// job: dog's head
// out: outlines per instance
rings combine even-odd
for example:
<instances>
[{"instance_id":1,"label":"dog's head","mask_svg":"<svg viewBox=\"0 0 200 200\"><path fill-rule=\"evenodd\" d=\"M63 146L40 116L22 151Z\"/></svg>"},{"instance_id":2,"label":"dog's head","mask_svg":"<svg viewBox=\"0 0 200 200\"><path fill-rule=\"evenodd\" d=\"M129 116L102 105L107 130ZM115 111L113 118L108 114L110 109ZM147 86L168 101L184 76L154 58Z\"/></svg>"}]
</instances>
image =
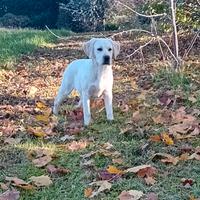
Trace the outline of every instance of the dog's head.
<instances>
[{"instance_id":1,"label":"dog's head","mask_svg":"<svg viewBox=\"0 0 200 200\"><path fill-rule=\"evenodd\" d=\"M84 44L83 47L84 51L86 54L90 59L94 59L98 65L111 65L112 63L112 57L113 55L115 59L119 53L120 49L120 47L119 43L114 41L110 39L104 38L94 38Z\"/></svg>"}]
</instances>

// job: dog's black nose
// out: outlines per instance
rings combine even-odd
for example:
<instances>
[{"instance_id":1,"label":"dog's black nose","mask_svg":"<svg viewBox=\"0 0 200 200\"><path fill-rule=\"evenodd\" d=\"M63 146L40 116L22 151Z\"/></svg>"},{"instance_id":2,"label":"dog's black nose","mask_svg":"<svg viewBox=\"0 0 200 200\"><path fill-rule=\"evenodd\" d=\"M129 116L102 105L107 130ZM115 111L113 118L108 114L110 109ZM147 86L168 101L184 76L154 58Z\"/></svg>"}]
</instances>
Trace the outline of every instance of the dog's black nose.
<instances>
[{"instance_id":1,"label":"dog's black nose","mask_svg":"<svg viewBox=\"0 0 200 200\"><path fill-rule=\"evenodd\" d=\"M104 56L104 59L103 64L106 64L104 65L109 64L110 64L110 56Z\"/></svg>"}]
</instances>

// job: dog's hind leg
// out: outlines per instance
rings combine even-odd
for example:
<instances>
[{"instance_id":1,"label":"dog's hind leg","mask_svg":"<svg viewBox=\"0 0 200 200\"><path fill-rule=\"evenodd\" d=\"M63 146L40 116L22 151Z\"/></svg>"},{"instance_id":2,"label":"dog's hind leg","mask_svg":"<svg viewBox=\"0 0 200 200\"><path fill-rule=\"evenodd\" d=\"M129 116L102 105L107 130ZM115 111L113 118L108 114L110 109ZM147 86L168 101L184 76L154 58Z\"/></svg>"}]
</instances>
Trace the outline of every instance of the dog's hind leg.
<instances>
[{"instance_id":1,"label":"dog's hind leg","mask_svg":"<svg viewBox=\"0 0 200 200\"><path fill-rule=\"evenodd\" d=\"M59 107L64 100L65 99L66 99L69 94L70 94L73 89L74 88L70 85L65 83L64 80L63 80L58 92L58 94L55 99L54 103L53 112L56 116L57 115L59 110Z\"/></svg>"}]
</instances>

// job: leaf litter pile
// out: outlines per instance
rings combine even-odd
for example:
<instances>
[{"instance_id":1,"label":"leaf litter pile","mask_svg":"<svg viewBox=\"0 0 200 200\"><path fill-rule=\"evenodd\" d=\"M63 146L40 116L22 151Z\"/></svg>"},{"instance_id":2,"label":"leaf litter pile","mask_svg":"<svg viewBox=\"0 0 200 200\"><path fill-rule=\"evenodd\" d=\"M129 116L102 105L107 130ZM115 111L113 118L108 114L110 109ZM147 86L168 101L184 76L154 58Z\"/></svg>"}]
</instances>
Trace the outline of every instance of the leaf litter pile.
<instances>
[{"instance_id":1,"label":"leaf litter pile","mask_svg":"<svg viewBox=\"0 0 200 200\"><path fill-rule=\"evenodd\" d=\"M82 42L87 40L88 35L80 37L78 40L60 41L51 49L38 49L34 54L23 56L20 62L15 65L12 70L1 70L0 77L0 160L0 200L16 200L21 198L30 199L29 194L33 195L32 199L53 199L57 197L47 195L44 191L59 190L58 199L110 199L131 200L144 199L148 200L167 199L178 199L197 200L200 196L200 80L198 72L200 68L196 50L194 50L186 62L184 71L173 75L166 71L162 73L167 64L160 60L158 47L156 43L144 49L145 61L138 56L125 62L124 57L131 52L132 47L141 44L139 39L127 42L128 38L121 38L122 51L119 60L115 63L114 70L115 83L113 88L115 121L108 124L105 119L103 103L102 99L93 100L91 104L93 119L92 125L87 128L82 127L83 110L74 108L79 98L76 92L73 92L63 105L59 117L52 116L53 99L56 95L65 66L73 60L84 56L81 47ZM62 193L60 187L69 188L68 193ZM188 42L180 44L186 49ZM29 171L23 174L27 167L31 167Z\"/></svg>"}]
</instances>

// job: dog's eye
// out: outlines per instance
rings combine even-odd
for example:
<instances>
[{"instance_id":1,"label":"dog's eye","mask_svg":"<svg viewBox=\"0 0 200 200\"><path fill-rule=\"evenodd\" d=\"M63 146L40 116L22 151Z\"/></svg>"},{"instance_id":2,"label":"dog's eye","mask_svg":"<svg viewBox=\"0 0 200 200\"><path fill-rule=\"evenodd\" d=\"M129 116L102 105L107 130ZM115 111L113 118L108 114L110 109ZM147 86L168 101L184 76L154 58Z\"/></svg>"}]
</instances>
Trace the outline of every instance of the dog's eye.
<instances>
[{"instance_id":1,"label":"dog's eye","mask_svg":"<svg viewBox=\"0 0 200 200\"><path fill-rule=\"evenodd\" d=\"M112 51L111 47L110 49L109 47L108 51Z\"/></svg>"},{"instance_id":2,"label":"dog's eye","mask_svg":"<svg viewBox=\"0 0 200 200\"><path fill-rule=\"evenodd\" d=\"M101 48L96 49L99 51L100 51L104 50Z\"/></svg>"}]
</instances>

